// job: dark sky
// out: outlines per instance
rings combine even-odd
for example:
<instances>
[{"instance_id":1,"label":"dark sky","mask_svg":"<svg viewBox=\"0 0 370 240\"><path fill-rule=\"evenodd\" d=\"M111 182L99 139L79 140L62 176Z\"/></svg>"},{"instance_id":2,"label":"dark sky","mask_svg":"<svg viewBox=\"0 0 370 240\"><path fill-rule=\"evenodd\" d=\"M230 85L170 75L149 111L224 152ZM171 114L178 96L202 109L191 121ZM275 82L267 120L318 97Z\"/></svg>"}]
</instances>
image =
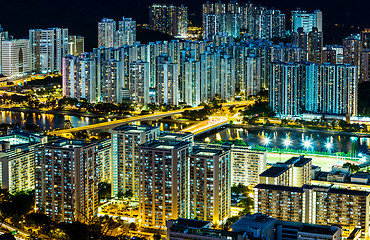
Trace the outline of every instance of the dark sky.
<instances>
[{"instance_id":1,"label":"dark sky","mask_svg":"<svg viewBox=\"0 0 370 240\"><path fill-rule=\"evenodd\" d=\"M156 0L104 0L98 1L74 0L0 0L0 23L10 34L16 37L27 37L29 28L64 27L69 28L70 34L83 35L85 39L87 50L89 50L97 44L97 23L101 18L106 17L113 18L119 20L122 16L134 18L139 23L148 23L148 6L152 3L172 3L176 5L184 4L189 7L189 14L196 14L189 17L195 22L199 21L201 12L201 4L204 2L200 0ZM290 11L298 7L310 11L317 9L322 9L324 16L325 30L324 35L327 34L327 41L338 40L343 36L352 32L357 32L358 30L349 28L352 25L358 27L370 27L370 1L366 0L352 0L350 1L338 0L260 0L258 1L250 1L255 4L259 4L281 10L290 18ZM347 28L333 29L334 23L344 24ZM246 2L239 0L240 3Z\"/></svg>"}]
</instances>

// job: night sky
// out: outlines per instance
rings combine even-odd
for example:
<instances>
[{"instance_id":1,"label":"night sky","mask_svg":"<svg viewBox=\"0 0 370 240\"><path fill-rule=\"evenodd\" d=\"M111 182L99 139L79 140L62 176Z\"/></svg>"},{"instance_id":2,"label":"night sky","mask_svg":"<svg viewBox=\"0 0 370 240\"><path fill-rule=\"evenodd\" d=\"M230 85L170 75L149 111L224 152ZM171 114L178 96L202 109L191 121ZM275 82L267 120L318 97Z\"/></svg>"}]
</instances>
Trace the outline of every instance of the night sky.
<instances>
[{"instance_id":1,"label":"night sky","mask_svg":"<svg viewBox=\"0 0 370 240\"><path fill-rule=\"evenodd\" d=\"M28 37L28 29L33 28L62 27L69 27L69 33L72 34L85 36L86 50L89 51L97 45L97 23L101 18L106 17L113 18L118 21L124 16L133 18L139 23L148 23L148 6L152 3L172 3L176 5L184 4L189 7L189 17L192 22L199 25L201 17L201 5L204 1L196 0L178 0L174 1L166 0L157 1L149 0L104 0L100 1L74 0L0 0L0 23L4 29L17 38ZM325 44L336 42L340 42L340 39L353 32L360 31L350 27L370 27L370 1L364 0L354 0L350 1L338 0L314 0L310 1L306 0L259 0L261 1L250 1L255 4L259 4L281 10L290 18L290 11L299 7L305 10L312 11L316 9L322 9L324 18L324 28ZM334 28L335 23L344 25L344 27L338 28ZM240 3L246 2L239 0Z\"/></svg>"}]
</instances>

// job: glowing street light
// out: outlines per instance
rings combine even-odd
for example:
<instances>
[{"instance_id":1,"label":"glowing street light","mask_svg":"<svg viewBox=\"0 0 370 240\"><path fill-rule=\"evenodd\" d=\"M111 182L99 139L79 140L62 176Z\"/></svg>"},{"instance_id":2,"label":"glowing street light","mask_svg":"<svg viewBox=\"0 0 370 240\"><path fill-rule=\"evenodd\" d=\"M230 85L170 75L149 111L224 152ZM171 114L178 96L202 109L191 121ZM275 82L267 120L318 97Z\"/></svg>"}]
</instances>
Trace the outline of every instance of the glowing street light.
<instances>
[{"instance_id":1,"label":"glowing street light","mask_svg":"<svg viewBox=\"0 0 370 240\"><path fill-rule=\"evenodd\" d=\"M265 146L269 145L271 141L269 137L266 136L263 141L264 145L267 145Z\"/></svg>"},{"instance_id":2,"label":"glowing street light","mask_svg":"<svg viewBox=\"0 0 370 240\"><path fill-rule=\"evenodd\" d=\"M332 150L333 144L331 142L327 142L325 145L326 149L330 152L331 148Z\"/></svg>"},{"instance_id":3,"label":"glowing street light","mask_svg":"<svg viewBox=\"0 0 370 240\"><path fill-rule=\"evenodd\" d=\"M287 148L291 145L291 141L290 138L286 138L283 142L285 147Z\"/></svg>"},{"instance_id":4,"label":"glowing street light","mask_svg":"<svg viewBox=\"0 0 370 240\"><path fill-rule=\"evenodd\" d=\"M303 140L303 147L304 145L305 149L308 149L312 147L312 143L311 140Z\"/></svg>"}]
</instances>

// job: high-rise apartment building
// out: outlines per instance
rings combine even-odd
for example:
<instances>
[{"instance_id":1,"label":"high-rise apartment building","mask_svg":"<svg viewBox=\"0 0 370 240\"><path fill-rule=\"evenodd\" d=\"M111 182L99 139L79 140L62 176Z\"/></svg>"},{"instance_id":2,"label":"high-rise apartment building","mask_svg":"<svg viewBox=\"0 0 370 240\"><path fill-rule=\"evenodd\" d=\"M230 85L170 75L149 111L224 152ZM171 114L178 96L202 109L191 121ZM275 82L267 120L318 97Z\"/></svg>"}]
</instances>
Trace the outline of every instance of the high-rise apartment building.
<instances>
[{"instance_id":1,"label":"high-rise apartment building","mask_svg":"<svg viewBox=\"0 0 370 240\"><path fill-rule=\"evenodd\" d=\"M200 98L201 94L200 93L201 88L200 87L200 62L192 59L190 59L184 63L183 80L183 85L181 90L183 94L185 104L191 106L197 106L201 103Z\"/></svg>"},{"instance_id":2,"label":"high-rise apartment building","mask_svg":"<svg viewBox=\"0 0 370 240\"><path fill-rule=\"evenodd\" d=\"M1 60L0 58L2 69L2 74L8 77L14 77L26 74L31 72L30 64L30 45L29 40L25 39L16 39L18 40L13 40L1 41Z\"/></svg>"},{"instance_id":3,"label":"high-rise apartment building","mask_svg":"<svg viewBox=\"0 0 370 240\"><path fill-rule=\"evenodd\" d=\"M189 190L188 194L189 196L189 218L195 218L202 220L212 221L213 223L218 224L225 220L229 217L231 209L231 201L230 197L231 193L231 163L230 150L211 148L195 147L189 157L189 167L190 175L188 184Z\"/></svg>"},{"instance_id":4,"label":"high-rise apartment building","mask_svg":"<svg viewBox=\"0 0 370 240\"><path fill-rule=\"evenodd\" d=\"M116 25L116 21L112 19L107 18L103 18L98 24L98 45L99 49L101 47L110 48L115 47L116 37L116 29L117 29Z\"/></svg>"},{"instance_id":5,"label":"high-rise apartment building","mask_svg":"<svg viewBox=\"0 0 370 240\"><path fill-rule=\"evenodd\" d=\"M127 191L131 191L137 200L139 196L140 186L140 158L139 145L154 140L160 133L160 129L149 126L125 125L124 126L118 127L112 130L111 140L112 150L112 178L112 195L116 196L121 193L126 193Z\"/></svg>"},{"instance_id":6,"label":"high-rise apartment building","mask_svg":"<svg viewBox=\"0 0 370 240\"><path fill-rule=\"evenodd\" d=\"M286 15L281 13L281 11L277 10L268 9L262 6L254 6L250 4L247 8L246 18L247 18L246 26L247 32L249 37L254 38L268 39L277 38L285 38L286 22Z\"/></svg>"},{"instance_id":7,"label":"high-rise apartment building","mask_svg":"<svg viewBox=\"0 0 370 240\"><path fill-rule=\"evenodd\" d=\"M343 63L352 65L359 66L360 62L361 44L361 40L359 35L351 35L343 40Z\"/></svg>"},{"instance_id":8,"label":"high-rise apartment building","mask_svg":"<svg viewBox=\"0 0 370 240\"><path fill-rule=\"evenodd\" d=\"M156 103L161 105L165 104L166 105L172 105L177 106L179 98L179 69L178 64L174 64L167 55L162 55L157 57L156 64Z\"/></svg>"},{"instance_id":9,"label":"high-rise apartment building","mask_svg":"<svg viewBox=\"0 0 370 240\"><path fill-rule=\"evenodd\" d=\"M259 184L259 175L266 170L266 152L262 151L251 150L249 147L233 146L231 149L231 179L232 185L237 185L242 184L246 186L254 186Z\"/></svg>"},{"instance_id":10,"label":"high-rise apartment building","mask_svg":"<svg viewBox=\"0 0 370 240\"><path fill-rule=\"evenodd\" d=\"M308 38L307 49L308 56L307 58L308 62L318 63L318 64L322 62L323 39L323 33L318 31L318 29L314 27L308 34Z\"/></svg>"},{"instance_id":11,"label":"high-rise apartment building","mask_svg":"<svg viewBox=\"0 0 370 240\"><path fill-rule=\"evenodd\" d=\"M312 13L308 13L307 11L295 10L296 11L292 11L292 32L298 32L298 28L303 28L303 31L308 34L308 33L312 31L312 28L317 28L319 32L323 32L322 18L323 18L321 10L317 10Z\"/></svg>"},{"instance_id":12,"label":"high-rise apartment building","mask_svg":"<svg viewBox=\"0 0 370 240\"><path fill-rule=\"evenodd\" d=\"M112 184L112 171L113 173L112 166L112 143L111 139L105 139L98 142L98 149L96 165L97 167L97 174L98 182L104 182Z\"/></svg>"},{"instance_id":13,"label":"high-rise apartment building","mask_svg":"<svg viewBox=\"0 0 370 240\"><path fill-rule=\"evenodd\" d=\"M63 90L63 96L65 96L73 98L77 98L78 100L85 99L89 102L97 102L97 96L96 67L95 62L90 55L88 53L78 56L74 56L70 55L63 58L62 84Z\"/></svg>"},{"instance_id":14,"label":"high-rise apartment building","mask_svg":"<svg viewBox=\"0 0 370 240\"><path fill-rule=\"evenodd\" d=\"M188 160L189 154L190 143L181 141L153 141L140 145L139 149L141 162L140 167L140 184L139 209L141 220L141 227L165 228L167 220L175 219L182 215L186 210L182 208L188 207L187 202L189 195L183 192L188 188L185 183L184 179L188 173L186 164Z\"/></svg>"},{"instance_id":15,"label":"high-rise apartment building","mask_svg":"<svg viewBox=\"0 0 370 240\"><path fill-rule=\"evenodd\" d=\"M70 35L68 38L68 46L69 44L68 51L68 55L78 56L85 52L84 49L84 37L82 36Z\"/></svg>"},{"instance_id":16,"label":"high-rise apartment building","mask_svg":"<svg viewBox=\"0 0 370 240\"><path fill-rule=\"evenodd\" d=\"M301 113L300 103L301 99L301 82L299 76L299 64L293 63L286 63L276 62L271 64L270 74L269 95L270 106L272 110L279 114L284 115L296 116Z\"/></svg>"},{"instance_id":17,"label":"high-rise apartment building","mask_svg":"<svg viewBox=\"0 0 370 240\"><path fill-rule=\"evenodd\" d=\"M270 184L284 186L301 187L305 184L309 184L312 178L312 158L306 158L303 156L298 157L294 157L290 159L283 163L278 163L266 170L260 174L259 184Z\"/></svg>"},{"instance_id":18,"label":"high-rise apartment building","mask_svg":"<svg viewBox=\"0 0 370 240\"><path fill-rule=\"evenodd\" d=\"M31 53L31 70L40 73L47 73L56 71L62 73L62 58L68 54L68 29L64 28L52 28L50 29L33 29L29 31L29 37Z\"/></svg>"},{"instance_id":19,"label":"high-rise apartment building","mask_svg":"<svg viewBox=\"0 0 370 240\"><path fill-rule=\"evenodd\" d=\"M1 62L2 56L2 41L8 40L8 33L9 32L5 31L4 30L1 26L0 24L0 74L2 74L2 60Z\"/></svg>"},{"instance_id":20,"label":"high-rise apartment building","mask_svg":"<svg viewBox=\"0 0 370 240\"><path fill-rule=\"evenodd\" d=\"M370 28L365 28L361 33L361 45L362 43L361 49L370 49Z\"/></svg>"},{"instance_id":21,"label":"high-rise apartment building","mask_svg":"<svg viewBox=\"0 0 370 240\"><path fill-rule=\"evenodd\" d=\"M126 45L134 45L136 41L136 21L132 20L132 18L125 18L123 17L122 21L118 21L118 29L116 33L116 40L115 47L120 47Z\"/></svg>"},{"instance_id":22,"label":"high-rise apartment building","mask_svg":"<svg viewBox=\"0 0 370 240\"><path fill-rule=\"evenodd\" d=\"M36 210L44 213L56 222L70 222L77 221L87 222L97 214L98 206L98 180L96 168L96 164L98 147L97 143L85 143L82 141L64 139L53 142L50 142L42 146L35 148L35 184Z\"/></svg>"},{"instance_id":23,"label":"high-rise apartment building","mask_svg":"<svg viewBox=\"0 0 370 240\"><path fill-rule=\"evenodd\" d=\"M144 106L150 103L149 96L149 80L150 82L149 74L150 66L149 68L149 63L141 61L136 61L130 64L129 90L130 92L131 97L131 101L136 104L143 106Z\"/></svg>"},{"instance_id":24,"label":"high-rise apartment building","mask_svg":"<svg viewBox=\"0 0 370 240\"><path fill-rule=\"evenodd\" d=\"M261 74L262 69L261 62L261 57L252 55L250 55L246 60L246 88L245 95L246 97L253 96L257 95L261 90L262 89Z\"/></svg>"},{"instance_id":25,"label":"high-rise apartment building","mask_svg":"<svg viewBox=\"0 0 370 240\"><path fill-rule=\"evenodd\" d=\"M301 49L301 61L307 61L308 43L308 34L303 31L303 27L297 29L297 32L292 32L291 35L291 43L297 46Z\"/></svg>"},{"instance_id":26,"label":"high-rise apartment building","mask_svg":"<svg viewBox=\"0 0 370 240\"><path fill-rule=\"evenodd\" d=\"M260 184L255 187L255 213L259 213L266 214L279 220L316 224L329 225L337 224L343 228L343 236L348 237L351 232L356 228L360 228L362 233L361 238L369 237L369 207L370 193L365 191L350 190L344 189L340 189L330 186L325 186L321 187L308 185L304 185L301 187L294 187L265 184Z\"/></svg>"},{"instance_id":27,"label":"high-rise apartment building","mask_svg":"<svg viewBox=\"0 0 370 240\"><path fill-rule=\"evenodd\" d=\"M34 148L39 144L38 143L23 147L18 148L20 149L15 149L15 151L10 151L8 155L0 158L1 174L1 187L9 190L9 192L13 194L17 192L23 191L27 191L31 190L35 188L35 176L34 153Z\"/></svg>"},{"instance_id":28,"label":"high-rise apartment building","mask_svg":"<svg viewBox=\"0 0 370 240\"><path fill-rule=\"evenodd\" d=\"M290 221L297 222L309 222L305 220L305 216L303 212L305 210L305 206L306 202L304 200L304 190L300 187L295 187L283 186L268 184L259 184L254 187L254 213L260 213L265 214L278 220Z\"/></svg>"},{"instance_id":29,"label":"high-rise apartment building","mask_svg":"<svg viewBox=\"0 0 370 240\"><path fill-rule=\"evenodd\" d=\"M149 9L149 16L150 26L152 30L161 32L172 36L184 38L187 37L188 21L188 8L182 5L179 7L173 5L157 4L153 4Z\"/></svg>"},{"instance_id":30,"label":"high-rise apartment building","mask_svg":"<svg viewBox=\"0 0 370 240\"><path fill-rule=\"evenodd\" d=\"M370 75L370 48L369 48L362 50L361 54L360 65L360 76L359 78L360 82L369 81Z\"/></svg>"},{"instance_id":31,"label":"high-rise apartment building","mask_svg":"<svg viewBox=\"0 0 370 240\"><path fill-rule=\"evenodd\" d=\"M357 115L358 75L356 66L324 63L325 64L303 63L271 63L270 88L270 99L269 97L270 107L278 114L283 115L298 116L304 112L332 114L348 115Z\"/></svg>"}]
</instances>

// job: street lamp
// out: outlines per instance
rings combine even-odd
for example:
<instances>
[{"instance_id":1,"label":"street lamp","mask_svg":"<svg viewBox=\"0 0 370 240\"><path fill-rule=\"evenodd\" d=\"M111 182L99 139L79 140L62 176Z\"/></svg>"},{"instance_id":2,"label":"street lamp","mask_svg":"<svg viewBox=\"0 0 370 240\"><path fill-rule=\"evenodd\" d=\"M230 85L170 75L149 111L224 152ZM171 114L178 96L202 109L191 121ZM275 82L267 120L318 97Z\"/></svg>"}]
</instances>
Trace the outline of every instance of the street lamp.
<instances>
[{"instance_id":1,"label":"street lamp","mask_svg":"<svg viewBox=\"0 0 370 240\"><path fill-rule=\"evenodd\" d=\"M331 152L331 150L333 146L334 145L330 142L327 142L325 145L326 149L330 152Z\"/></svg>"},{"instance_id":2,"label":"street lamp","mask_svg":"<svg viewBox=\"0 0 370 240\"><path fill-rule=\"evenodd\" d=\"M263 140L264 145L266 145L266 146L270 144L271 140L270 138L266 136Z\"/></svg>"},{"instance_id":3,"label":"street lamp","mask_svg":"<svg viewBox=\"0 0 370 240\"><path fill-rule=\"evenodd\" d=\"M305 148L307 150L312 147L312 143L311 140L303 140L303 145Z\"/></svg>"},{"instance_id":4,"label":"street lamp","mask_svg":"<svg viewBox=\"0 0 370 240\"><path fill-rule=\"evenodd\" d=\"M290 144L291 146L291 141L289 137L287 137L283 142L285 147L288 148L289 148Z\"/></svg>"}]
</instances>

